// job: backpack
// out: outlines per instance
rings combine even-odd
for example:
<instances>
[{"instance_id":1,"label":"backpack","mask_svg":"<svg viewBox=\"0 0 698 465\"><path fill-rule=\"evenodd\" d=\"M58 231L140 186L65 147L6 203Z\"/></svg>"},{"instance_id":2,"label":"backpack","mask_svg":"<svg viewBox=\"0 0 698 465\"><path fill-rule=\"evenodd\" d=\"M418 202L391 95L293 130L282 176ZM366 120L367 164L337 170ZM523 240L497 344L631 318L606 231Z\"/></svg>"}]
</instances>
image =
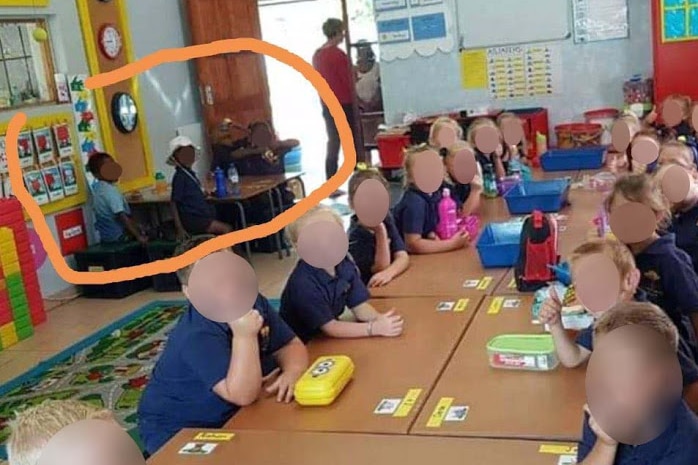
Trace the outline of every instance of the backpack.
<instances>
[{"instance_id":1,"label":"backpack","mask_svg":"<svg viewBox=\"0 0 698 465\"><path fill-rule=\"evenodd\" d=\"M519 292L534 292L543 287L549 282L555 280L555 273L551 267L557 265L560 258L558 254L558 230L556 220L549 215L545 215L541 211L535 210L524 221L520 238L520 250L519 257L514 269L517 288Z\"/></svg>"}]
</instances>

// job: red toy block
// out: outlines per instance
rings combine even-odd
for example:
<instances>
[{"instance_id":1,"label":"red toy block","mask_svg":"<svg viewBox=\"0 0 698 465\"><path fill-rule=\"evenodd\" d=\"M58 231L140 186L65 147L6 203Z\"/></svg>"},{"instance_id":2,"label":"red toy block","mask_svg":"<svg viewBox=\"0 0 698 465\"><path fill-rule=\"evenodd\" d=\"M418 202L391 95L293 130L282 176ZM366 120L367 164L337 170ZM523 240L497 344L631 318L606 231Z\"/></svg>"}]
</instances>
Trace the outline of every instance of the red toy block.
<instances>
[{"instance_id":1,"label":"red toy block","mask_svg":"<svg viewBox=\"0 0 698 465\"><path fill-rule=\"evenodd\" d=\"M46 322L47 318L46 314L44 313L37 314L33 313L30 314L33 326L35 327L45 322Z\"/></svg>"}]
</instances>

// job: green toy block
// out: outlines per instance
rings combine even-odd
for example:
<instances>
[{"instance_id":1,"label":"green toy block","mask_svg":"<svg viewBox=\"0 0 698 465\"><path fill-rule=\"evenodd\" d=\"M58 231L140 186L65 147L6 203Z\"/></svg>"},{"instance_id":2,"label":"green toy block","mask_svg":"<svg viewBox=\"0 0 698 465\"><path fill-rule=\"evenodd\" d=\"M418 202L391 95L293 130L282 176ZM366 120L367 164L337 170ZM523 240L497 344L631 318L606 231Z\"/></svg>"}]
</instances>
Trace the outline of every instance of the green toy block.
<instances>
[{"instance_id":1,"label":"green toy block","mask_svg":"<svg viewBox=\"0 0 698 465\"><path fill-rule=\"evenodd\" d=\"M25 315L27 316L22 316L13 320L15 325L15 329L18 330L19 328L26 327L33 327L32 321L30 315Z\"/></svg>"},{"instance_id":2,"label":"green toy block","mask_svg":"<svg viewBox=\"0 0 698 465\"><path fill-rule=\"evenodd\" d=\"M12 316L13 314L13 319L15 320L19 318L29 317L30 315L29 305L26 303L24 303L19 305L11 307Z\"/></svg>"},{"instance_id":3,"label":"green toy block","mask_svg":"<svg viewBox=\"0 0 698 465\"><path fill-rule=\"evenodd\" d=\"M13 309L16 308L28 307L28 301L25 294L21 294L23 295L15 296L11 296L10 299L10 304Z\"/></svg>"},{"instance_id":4,"label":"green toy block","mask_svg":"<svg viewBox=\"0 0 698 465\"><path fill-rule=\"evenodd\" d=\"M34 334L34 330L33 326L25 326L23 327L16 328L16 330L17 336L19 340L23 340L27 339L33 335Z\"/></svg>"},{"instance_id":5,"label":"green toy block","mask_svg":"<svg viewBox=\"0 0 698 465\"><path fill-rule=\"evenodd\" d=\"M7 278L7 291L10 297L25 294L25 286L23 281L21 277L15 274Z\"/></svg>"}]
</instances>

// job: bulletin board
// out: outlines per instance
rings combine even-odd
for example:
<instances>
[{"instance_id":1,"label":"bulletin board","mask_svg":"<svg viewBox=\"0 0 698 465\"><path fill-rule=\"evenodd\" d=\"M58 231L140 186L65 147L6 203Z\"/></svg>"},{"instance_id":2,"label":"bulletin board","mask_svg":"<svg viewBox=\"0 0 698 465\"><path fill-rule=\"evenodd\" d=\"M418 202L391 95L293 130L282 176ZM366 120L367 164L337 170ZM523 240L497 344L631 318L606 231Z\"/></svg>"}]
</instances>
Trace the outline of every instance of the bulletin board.
<instances>
[{"instance_id":1,"label":"bulletin board","mask_svg":"<svg viewBox=\"0 0 698 465\"><path fill-rule=\"evenodd\" d=\"M698 40L698 0L660 0L661 14L660 19L662 27L662 42L674 42L694 40Z\"/></svg>"},{"instance_id":2,"label":"bulletin board","mask_svg":"<svg viewBox=\"0 0 698 465\"><path fill-rule=\"evenodd\" d=\"M527 1L515 0L468 0L457 2L457 20L460 37L460 44L462 48L482 48L536 42L546 42L566 39L570 37L570 2L565 0L531 0Z\"/></svg>"},{"instance_id":3,"label":"bulletin board","mask_svg":"<svg viewBox=\"0 0 698 465\"><path fill-rule=\"evenodd\" d=\"M19 154L24 184L45 215L61 211L84 204L87 199L87 187L81 162L73 115L67 112L50 114L29 118L19 134L18 141ZM2 182L0 189L4 197L9 197L12 193L6 161L6 142L5 137L8 121L0 122L0 178Z\"/></svg>"}]
</instances>

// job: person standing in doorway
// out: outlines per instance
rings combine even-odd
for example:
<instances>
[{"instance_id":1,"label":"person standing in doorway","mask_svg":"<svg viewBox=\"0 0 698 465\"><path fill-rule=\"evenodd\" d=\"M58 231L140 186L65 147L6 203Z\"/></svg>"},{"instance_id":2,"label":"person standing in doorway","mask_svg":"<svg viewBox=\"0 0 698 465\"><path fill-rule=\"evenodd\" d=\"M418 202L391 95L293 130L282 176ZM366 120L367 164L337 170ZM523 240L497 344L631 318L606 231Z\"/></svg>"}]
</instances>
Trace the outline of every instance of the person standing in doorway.
<instances>
[{"instance_id":1,"label":"person standing in doorway","mask_svg":"<svg viewBox=\"0 0 698 465\"><path fill-rule=\"evenodd\" d=\"M323 25L322 30L327 39L326 43L316 51L313 57L313 66L324 78L341 104L354 137L355 147L356 133L354 109L353 105L355 96L355 78L352 64L346 53L338 47L344 39L345 25L340 19L330 18ZM341 145L338 131L333 118L327 106L323 101L322 107L328 138L326 160L326 179L330 179L338 171L338 162ZM331 197L337 197L344 194L340 191L335 191Z\"/></svg>"},{"instance_id":2,"label":"person standing in doorway","mask_svg":"<svg viewBox=\"0 0 698 465\"><path fill-rule=\"evenodd\" d=\"M361 111L366 112L378 112L383 111L379 64L376 60L375 54L370 43L364 40L360 40L357 44L356 48L357 54L356 71L357 75L356 90Z\"/></svg>"}]
</instances>

